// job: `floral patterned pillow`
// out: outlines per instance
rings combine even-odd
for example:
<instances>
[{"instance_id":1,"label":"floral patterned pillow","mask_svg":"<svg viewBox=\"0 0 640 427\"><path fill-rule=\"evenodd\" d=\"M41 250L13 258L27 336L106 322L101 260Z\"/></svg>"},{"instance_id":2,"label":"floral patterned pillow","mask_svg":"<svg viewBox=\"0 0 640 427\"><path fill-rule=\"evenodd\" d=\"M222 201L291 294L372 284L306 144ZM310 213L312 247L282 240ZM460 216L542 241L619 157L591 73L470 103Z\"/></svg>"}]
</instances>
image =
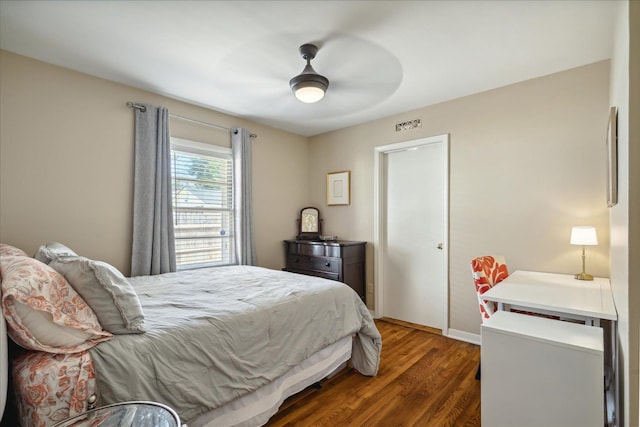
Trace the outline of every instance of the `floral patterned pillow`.
<instances>
[{"instance_id":1,"label":"floral patterned pillow","mask_svg":"<svg viewBox=\"0 0 640 427\"><path fill-rule=\"evenodd\" d=\"M109 339L113 336L102 329L94 312L61 275L50 267L33 258L18 256L14 257L2 257L2 310L7 323L9 336L19 345L27 349L56 353L73 353L89 349L98 343Z\"/></svg>"},{"instance_id":2,"label":"floral patterned pillow","mask_svg":"<svg viewBox=\"0 0 640 427\"><path fill-rule=\"evenodd\" d=\"M6 244L0 243L0 282L2 279L2 266L5 262L5 259L8 257L21 256L28 257L27 253L20 249L10 245Z\"/></svg>"},{"instance_id":3,"label":"floral patterned pillow","mask_svg":"<svg viewBox=\"0 0 640 427\"><path fill-rule=\"evenodd\" d=\"M0 256L4 257L7 256L28 256L27 253L20 249L10 245L6 244L0 243Z\"/></svg>"}]
</instances>

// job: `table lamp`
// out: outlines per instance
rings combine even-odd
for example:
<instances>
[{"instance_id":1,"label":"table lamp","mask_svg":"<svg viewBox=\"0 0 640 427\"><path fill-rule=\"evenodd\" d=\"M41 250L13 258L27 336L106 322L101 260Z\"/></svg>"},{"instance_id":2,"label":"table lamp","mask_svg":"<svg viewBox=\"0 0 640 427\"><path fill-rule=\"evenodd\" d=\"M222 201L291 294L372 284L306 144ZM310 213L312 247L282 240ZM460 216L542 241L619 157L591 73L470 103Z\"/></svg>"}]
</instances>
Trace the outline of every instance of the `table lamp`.
<instances>
[{"instance_id":1,"label":"table lamp","mask_svg":"<svg viewBox=\"0 0 640 427\"><path fill-rule=\"evenodd\" d=\"M598 245L596 231L594 226L573 226L571 233L570 244L575 245L582 245L582 272L575 275L575 279L582 280L593 280L593 276L585 272L585 245Z\"/></svg>"}]
</instances>

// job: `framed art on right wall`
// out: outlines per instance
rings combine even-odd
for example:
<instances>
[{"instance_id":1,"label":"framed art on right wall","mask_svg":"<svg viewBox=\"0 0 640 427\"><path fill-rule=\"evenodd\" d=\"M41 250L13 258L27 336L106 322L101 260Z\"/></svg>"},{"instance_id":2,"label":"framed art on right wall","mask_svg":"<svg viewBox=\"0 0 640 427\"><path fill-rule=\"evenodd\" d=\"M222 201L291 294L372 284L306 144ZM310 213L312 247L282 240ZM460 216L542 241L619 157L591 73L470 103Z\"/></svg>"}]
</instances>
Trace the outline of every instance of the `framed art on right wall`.
<instances>
[{"instance_id":1,"label":"framed art on right wall","mask_svg":"<svg viewBox=\"0 0 640 427\"><path fill-rule=\"evenodd\" d=\"M606 142L607 150L607 206L611 207L617 204L618 197L617 166L617 107L611 107L609 117Z\"/></svg>"}]
</instances>

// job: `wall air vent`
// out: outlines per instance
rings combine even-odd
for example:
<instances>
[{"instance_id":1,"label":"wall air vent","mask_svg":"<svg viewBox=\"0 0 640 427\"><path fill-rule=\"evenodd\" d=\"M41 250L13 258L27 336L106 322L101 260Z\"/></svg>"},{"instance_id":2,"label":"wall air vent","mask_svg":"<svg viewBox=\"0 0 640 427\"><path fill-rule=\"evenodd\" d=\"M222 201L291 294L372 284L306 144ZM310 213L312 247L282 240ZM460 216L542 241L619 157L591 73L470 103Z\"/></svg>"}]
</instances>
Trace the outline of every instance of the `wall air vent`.
<instances>
[{"instance_id":1,"label":"wall air vent","mask_svg":"<svg viewBox=\"0 0 640 427\"><path fill-rule=\"evenodd\" d=\"M422 127L421 126L421 119L417 118L419 119L413 119L408 121L402 122L396 124L395 127L396 132L400 132L402 131L409 130Z\"/></svg>"}]
</instances>

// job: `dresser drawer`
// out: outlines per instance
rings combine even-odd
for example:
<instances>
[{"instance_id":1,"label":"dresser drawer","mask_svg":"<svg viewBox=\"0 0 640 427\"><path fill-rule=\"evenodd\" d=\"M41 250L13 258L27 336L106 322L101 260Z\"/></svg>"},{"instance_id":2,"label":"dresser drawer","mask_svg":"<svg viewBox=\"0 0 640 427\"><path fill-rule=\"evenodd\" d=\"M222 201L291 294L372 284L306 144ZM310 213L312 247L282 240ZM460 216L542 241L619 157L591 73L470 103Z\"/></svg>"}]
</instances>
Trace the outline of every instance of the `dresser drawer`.
<instances>
[{"instance_id":1,"label":"dresser drawer","mask_svg":"<svg viewBox=\"0 0 640 427\"><path fill-rule=\"evenodd\" d=\"M288 254L286 263L287 269L306 270L321 271L339 274L341 270L341 258L316 257L303 255Z\"/></svg>"},{"instance_id":2,"label":"dresser drawer","mask_svg":"<svg viewBox=\"0 0 640 427\"><path fill-rule=\"evenodd\" d=\"M307 270L300 270L293 268L286 268L285 270L290 272L302 274L312 276L320 277L332 280L339 281L339 274L335 273L319 271Z\"/></svg>"},{"instance_id":3,"label":"dresser drawer","mask_svg":"<svg viewBox=\"0 0 640 427\"><path fill-rule=\"evenodd\" d=\"M288 245L288 253L314 256L329 257L342 257L342 247L319 243L313 242L303 243L299 243L295 242Z\"/></svg>"}]
</instances>

